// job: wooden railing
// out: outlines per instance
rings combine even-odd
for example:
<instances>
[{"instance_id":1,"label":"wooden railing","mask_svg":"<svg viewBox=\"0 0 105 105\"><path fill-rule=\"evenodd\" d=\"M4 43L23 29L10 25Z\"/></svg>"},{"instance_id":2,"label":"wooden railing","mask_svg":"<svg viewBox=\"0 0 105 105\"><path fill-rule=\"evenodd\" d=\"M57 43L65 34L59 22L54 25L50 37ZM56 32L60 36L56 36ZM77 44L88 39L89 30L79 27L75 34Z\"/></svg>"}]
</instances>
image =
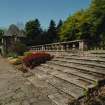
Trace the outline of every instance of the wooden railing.
<instances>
[{"instance_id":1,"label":"wooden railing","mask_svg":"<svg viewBox=\"0 0 105 105\"><path fill-rule=\"evenodd\" d=\"M77 40L73 41L61 42L48 44L33 46L29 47L29 50L40 51L64 51L77 50L86 50L87 48L86 41L80 40Z\"/></svg>"}]
</instances>

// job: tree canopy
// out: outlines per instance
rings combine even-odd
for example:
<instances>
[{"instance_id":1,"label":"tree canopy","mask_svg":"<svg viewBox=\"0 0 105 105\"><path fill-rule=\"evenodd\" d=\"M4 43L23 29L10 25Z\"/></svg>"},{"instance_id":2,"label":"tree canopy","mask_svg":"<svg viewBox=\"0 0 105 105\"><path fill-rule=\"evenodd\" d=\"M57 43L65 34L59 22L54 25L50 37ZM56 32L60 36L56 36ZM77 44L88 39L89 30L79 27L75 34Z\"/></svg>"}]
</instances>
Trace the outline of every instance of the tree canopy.
<instances>
[{"instance_id":1,"label":"tree canopy","mask_svg":"<svg viewBox=\"0 0 105 105\"><path fill-rule=\"evenodd\" d=\"M34 19L36 20L31 20L26 23L25 28L27 39L27 44L30 45L34 45L45 44L57 42L59 41L59 37L58 33L63 22L62 21L61 19L58 24L57 26L54 20L52 20L50 21L49 26L47 30L43 30L41 27L40 23L38 19Z\"/></svg>"},{"instance_id":2,"label":"tree canopy","mask_svg":"<svg viewBox=\"0 0 105 105\"><path fill-rule=\"evenodd\" d=\"M41 34L41 30L40 23L38 19L34 19L36 20L31 20L26 23L25 27L27 39L27 43L30 45L33 45L38 44L39 40L38 39Z\"/></svg>"},{"instance_id":3,"label":"tree canopy","mask_svg":"<svg viewBox=\"0 0 105 105\"><path fill-rule=\"evenodd\" d=\"M105 0L92 0L92 1L89 7L85 9L78 11L67 18L66 21L59 20L58 24L56 24L54 20L51 20L49 24L48 29L44 30L42 28L38 19L28 21L25 25L25 30L27 38L27 44L30 45L34 45L45 44L52 43L60 41L68 41L82 39L82 40L86 40L90 43L89 44L94 46L97 45L105 45Z\"/></svg>"},{"instance_id":4,"label":"tree canopy","mask_svg":"<svg viewBox=\"0 0 105 105\"><path fill-rule=\"evenodd\" d=\"M81 10L75 13L71 16L69 16L62 26L59 33L61 41L73 40L78 39L84 39L90 41L90 42L96 44L94 45L98 45L105 42L105 0L92 0L92 2L90 6L88 6L90 7L84 10Z\"/></svg>"},{"instance_id":5,"label":"tree canopy","mask_svg":"<svg viewBox=\"0 0 105 105\"><path fill-rule=\"evenodd\" d=\"M2 29L0 29L0 45L2 43L2 39L4 32L4 30Z\"/></svg>"}]
</instances>

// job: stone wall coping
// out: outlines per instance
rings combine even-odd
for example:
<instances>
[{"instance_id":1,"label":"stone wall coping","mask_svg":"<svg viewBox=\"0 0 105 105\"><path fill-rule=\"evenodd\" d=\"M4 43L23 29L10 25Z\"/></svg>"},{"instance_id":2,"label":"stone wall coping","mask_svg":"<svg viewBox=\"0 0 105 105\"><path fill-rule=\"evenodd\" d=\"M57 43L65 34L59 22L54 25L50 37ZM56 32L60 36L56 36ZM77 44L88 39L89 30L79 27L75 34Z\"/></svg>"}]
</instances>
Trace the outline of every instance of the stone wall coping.
<instances>
[{"instance_id":1,"label":"stone wall coping","mask_svg":"<svg viewBox=\"0 0 105 105\"><path fill-rule=\"evenodd\" d=\"M67 44L79 42L83 42L85 40L76 40L72 41L60 42L56 43L46 44L41 45L31 46L31 48L36 47L48 46L52 45L56 45Z\"/></svg>"}]
</instances>

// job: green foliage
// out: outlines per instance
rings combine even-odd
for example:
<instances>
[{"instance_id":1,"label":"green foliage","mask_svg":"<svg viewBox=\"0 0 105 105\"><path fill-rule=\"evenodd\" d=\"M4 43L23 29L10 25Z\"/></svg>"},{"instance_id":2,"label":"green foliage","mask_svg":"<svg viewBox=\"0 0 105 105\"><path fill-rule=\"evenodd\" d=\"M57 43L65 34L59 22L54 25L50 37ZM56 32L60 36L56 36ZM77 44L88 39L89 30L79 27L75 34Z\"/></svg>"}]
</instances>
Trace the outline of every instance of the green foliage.
<instances>
[{"instance_id":1,"label":"green foliage","mask_svg":"<svg viewBox=\"0 0 105 105\"><path fill-rule=\"evenodd\" d=\"M17 43L14 43L13 48L12 47L13 53L15 53L17 55L23 55L27 48L25 44L19 42L15 42Z\"/></svg>"},{"instance_id":2,"label":"green foliage","mask_svg":"<svg viewBox=\"0 0 105 105\"><path fill-rule=\"evenodd\" d=\"M41 40L40 44L46 44L51 43L58 42L60 38L59 39L59 34L58 34L63 23L61 19L56 27L56 24L54 20L51 20L49 26L48 30L44 30L42 34L40 36Z\"/></svg>"},{"instance_id":3,"label":"green foliage","mask_svg":"<svg viewBox=\"0 0 105 105\"><path fill-rule=\"evenodd\" d=\"M10 54L9 52L7 56L10 57L17 58L18 55L16 53L12 52L10 52Z\"/></svg>"},{"instance_id":4,"label":"green foliage","mask_svg":"<svg viewBox=\"0 0 105 105\"><path fill-rule=\"evenodd\" d=\"M86 91L86 88L83 92L83 94L86 98L87 97L89 93L88 88Z\"/></svg>"},{"instance_id":5,"label":"green foliage","mask_svg":"<svg viewBox=\"0 0 105 105\"><path fill-rule=\"evenodd\" d=\"M87 12L83 10L77 12L72 16L68 17L68 19L66 20L61 28L61 30L59 34L60 34L61 38L61 40L65 41L68 40L83 39L91 37L89 35L89 29L91 25L90 24L89 20L89 16L88 12Z\"/></svg>"},{"instance_id":6,"label":"green foliage","mask_svg":"<svg viewBox=\"0 0 105 105\"><path fill-rule=\"evenodd\" d=\"M29 56L33 54L32 52L24 52L24 56Z\"/></svg>"},{"instance_id":7,"label":"green foliage","mask_svg":"<svg viewBox=\"0 0 105 105\"><path fill-rule=\"evenodd\" d=\"M49 28L47 34L48 40L49 42L47 43L57 42L58 39L57 34L56 25L54 21L55 20L51 20L49 26Z\"/></svg>"},{"instance_id":8,"label":"green foliage","mask_svg":"<svg viewBox=\"0 0 105 105\"><path fill-rule=\"evenodd\" d=\"M57 29L59 32L61 27L63 24L63 22L60 18L58 25L57 24Z\"/></svg>"},{"instance_id":9,"label":"green foliage","mask_svg":"<svg viewBox=\"0 0 105 105\"><path fill-rule=\"evenodd\" d=\"M59 37L58 32L60 31L60 27L61 27L63 22L62 21L61 19L56 27L56 24L54 20L51 20L49 26L47 30L42 30L41 25L40 27L40 23L38 19L35 20L32 20L27 22L25 26L26 33L27 37L27 42L26 40L27 45L36 45L45 44L57 42L59 41Z\"/></svg>"},{"instance_id":10,"label":"green foliage","mask_svg":"<svg viewBox=\"0 0 105 105\"><path fill-rule=\"evenodd\" d=\"M61 28L63 24L63 21L60 19L58 23L56 28L57 32L57 41L60 41L60 38L59 33Z\"/></svg>"},{"instance_id":11,"label":"green foliage","mask_svg":"<svg viewBox=\"0 0 105 105\"><path fill-rule=\"evenodd\" d=\"M42 41L40 40L38 40L41 34L42 30L40 26L40 23L38 19L33 20L29 21L28 21L25 26L27 38L27 44L32 45L39 44L37 43Z\"/></svg>"},{"instance_id":12,"label":"green foliage","mask_svg":"<svg viewBox=\"0 0 105 105\"><path fill-rule=\"evenodd\" d=\"M2 29L0 29L0 45L2 40L2 39L4 32L4 30Z\"/></svg>"},{"instance_id":13,"label":"green foliage","mask_svg":"<svg viewBox=\"0 0 105 105\"><path fill-rule=\"evenodd\" d=\"M84 39L89 41L89 44L91 44L91 46L96 46L103 45L104 47L105 43L105 0L93 0L89 8L85 10L82 10L77 12L71 16L69 16L62 26L59 33L61 41L73 40L80 39Z\"/></svg>"}]
</instances>

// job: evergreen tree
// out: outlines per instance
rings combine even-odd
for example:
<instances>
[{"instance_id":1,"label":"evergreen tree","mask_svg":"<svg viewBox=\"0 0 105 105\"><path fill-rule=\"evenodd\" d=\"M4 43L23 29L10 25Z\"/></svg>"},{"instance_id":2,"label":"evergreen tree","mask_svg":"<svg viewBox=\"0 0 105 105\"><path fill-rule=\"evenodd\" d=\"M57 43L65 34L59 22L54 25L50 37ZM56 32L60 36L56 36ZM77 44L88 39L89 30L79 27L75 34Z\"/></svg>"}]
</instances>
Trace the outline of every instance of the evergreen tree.
<instances>
[{"instance_id":1,"label":"evergreen tree","mask_svg":"<svg viewBox=\"0 0 105 105\"><path fill-rule=\"evenodd\" d=\"M49 26L47 34L48 39L48 43L58 42L57 41L57 34L56 25L54 20L51 20Z\"/></svg>"},{"instance_id":2,"label":"evergreen tree","mask_svg":"<svg viewBox=\"0 0 105 105\"><path fill-rule=\"evenodd\" d=\"M4 30L2 29L0 29L0 45L2 43L2 39L4 32Z\"/></svg>"},{"instance_id":3,"label":"evergreen tree","mask_svg":"<svg viewBox=\"0 0 105 105\"><path fill-rule=\"evenodd\" d=\"M60 41L60 37L59 33L62 25L63 25L63 21L60 19L56 28L57 32L57 41Z\"/></svg>"},{"instance_id":4,"label":"evergreen tree","mask_svg":"<svg viewBox=\"0 0 105 105\"><path fill-rule=\"evenodd\" d=\"M27 44L32 45L40 44L38 43L40 42L38 38L39 38L41 33L42 33L42 29L41 29L39 20L37 19L29 21L28 21L25 26L27 38Z\"/></svg>"},{"instance_id":5,"label":"evergreen tree","mask_svg":"<svg viewBox=\"0 0 105 105\"><path fill-rule=\"evenodd\" d=\"M60 19L57 26L57 30L60 31L61 26L63 25L63 21Z\"/></svg>"},{"instance_id":6,"label":"evergreen tree","mask_svg":"<svg viewBox=\"0 0 105 105\"><path fill-rule=\"evenodd\" d=\"M105 0L92 0L92 2L89 8L84 10L79 11L75 13L71 16L68 17L66 21L65 21L61 27L60 31L59 34L60 32L60 37L61 41L73 40L80 39L84 39L88 41L91 47L92 46L98 46L103 43L105 46Z\"/></svg>"}]
</instances>

